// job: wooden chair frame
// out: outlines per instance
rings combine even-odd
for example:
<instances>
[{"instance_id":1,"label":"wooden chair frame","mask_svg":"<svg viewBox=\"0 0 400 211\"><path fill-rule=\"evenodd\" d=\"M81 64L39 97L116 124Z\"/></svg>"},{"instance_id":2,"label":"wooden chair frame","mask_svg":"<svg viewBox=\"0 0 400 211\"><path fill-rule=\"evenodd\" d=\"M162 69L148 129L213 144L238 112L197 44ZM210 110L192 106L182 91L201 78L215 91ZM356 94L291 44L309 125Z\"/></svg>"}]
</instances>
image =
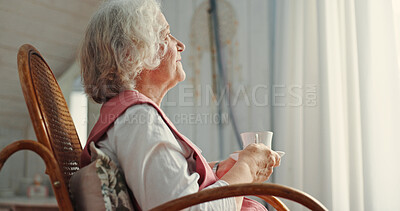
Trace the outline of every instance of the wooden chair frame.
<instances>
[{"instance_id":1,"label":"wooden chair frame","mask_svg":"<svg viewBox=\"0 0 400 211\"><path fill-rule=\"evenodd\" d=\"M70 118L69 112L64 98L55 78L50 68L41 55L33 46L26 44L20 47L18 54L18 67L22 89L29 112L38 141L28 140L19 140L5 147L0 153L0 171L6 160L14 153L21 150L30 150L38 154L44 160L46 167L46 173L49 175L60 210L73 210L73 206L69 194L68 182L70 176L66 175L65 170L57 157L56 149L53 148L53 140L51 126L40 106L38 98L33 81L31 70L31 56L33 55L41 59L41 63L50 73L51 81L55 84L50 88L56 89L56 93L61 100L61 106L68 117ZM281 201L274 196L281 197L295 201L313 210L323 211L327 209L318 201L309 195L296 189L280 185L272 184L239 184L203 190L171 201L152 209L152 211L175 210L179 210L201 203L228 197L254 195L264 200L278 210L281 211L290 210ZM81 153L82 149L78 137L73 137L75 146L79 145L73 153ZM75 128L72 124L73 135L77 136ZM74 168L68 173L75 172L80 168ZM70 119L67 118L68 124ZM81 161L74 161L75 163Z\"/></svg>"},{"instance_id":2,"label":"wooden chair frame","mask_svg":"<svg viewBox=\"0 0 400 211\"><path fill-rule=\"evenodd\" d=\"M199 192L185 196L175 200L170 201L155 208L151 209L151 211L176 210L180 210L194 205L210 201L229 197L240 196L253 195L263 199L267 196L276 196L288 199L299 203L312 210L319 211L327 211L323 204L314 198L306 193L286 186L274 184L246 184L242 184L232 185L226 186L203 190ZM275 204L271 204L275 209L280 210L289 210L285 205ZM269 199L266 200L268 203Z\"/></svg>"},{"instance_id":3,"label":"wooden chair frame","mask_svg":"<svg viewBox=\"0 0 400 211\"><path fill-rule=\"evenodd\" d=\"M30 140L20 140L12 143L3 148L0 153L0 171L4 164L10 156L19 151L24 150L29 150L34 152L42 158L45 163L46 167L46 172L49 176L58 204L61 210L73 210L72 204L69 196L68 189L66 185L63 181L63 176L60 169L58 164L52 152L42 144L36 141Z\"/></svg>"}]
</instances>

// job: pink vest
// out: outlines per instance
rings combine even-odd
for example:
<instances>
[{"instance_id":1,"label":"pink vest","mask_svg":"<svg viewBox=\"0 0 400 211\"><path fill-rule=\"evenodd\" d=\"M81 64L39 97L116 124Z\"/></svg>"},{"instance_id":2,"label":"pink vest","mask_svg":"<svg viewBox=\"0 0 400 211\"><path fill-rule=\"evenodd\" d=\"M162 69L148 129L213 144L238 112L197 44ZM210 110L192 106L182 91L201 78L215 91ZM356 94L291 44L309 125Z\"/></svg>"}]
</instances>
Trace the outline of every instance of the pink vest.
<instances>
[{"instance_id":1,"label":"pink vest","mask_svg":"<svg viewBox=\"0 0 400 211\"><path fill-rule=\"evenodd\" d=\"M218 180L208 163L194 144L177 130L173 124L159 107L151 99L136 91L126 90L103 104L100 113L99 119L92 130L81 156L81 166L83 167L90 164L90 155L89 146L92 141L96 142L100 140L102 136L106 133L116 119L124 113L129 107L139 104L148 104L154 107L170 129L177 137L191 148L194 152L194 157L196 161L196 172L201 176L198 182L200 190L214 183ZM244 197L242 210L267 210L264 206L257 202Z\"/></svg>"}]
</instances>

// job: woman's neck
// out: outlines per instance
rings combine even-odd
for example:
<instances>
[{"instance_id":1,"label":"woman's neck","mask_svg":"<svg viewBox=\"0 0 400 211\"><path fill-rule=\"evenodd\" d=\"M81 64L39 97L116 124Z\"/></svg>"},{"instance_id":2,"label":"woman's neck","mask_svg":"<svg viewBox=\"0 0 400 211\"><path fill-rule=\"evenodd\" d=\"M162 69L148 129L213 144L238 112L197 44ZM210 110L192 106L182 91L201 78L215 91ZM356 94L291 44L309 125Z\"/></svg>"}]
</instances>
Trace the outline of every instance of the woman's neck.
<instances>
[{"instance_id":1,"label":"woman's neck","mask_svg":"<svg viewBox=\"0 0 400 211\"><path fill-rule=\"evenodd\" d=\"M135 89L146 96L152 100L159 106L167 92L178 83L176 80L166 78L165 75L161 74L160 71L162 70L153 70L149 71L147 70L143 70L137 78L136 81L136 85Z\"/></svg>"},{"instance_id":2,"label":"woman's neck","mask_svg":"<svg viewBox=\"0 0 400 211\"><path fill-rule=\"evenodd\" d=\"M145 85L141 84L143 85L137 85L135 89L142 94L149 98L153 101L159 106L161 105L162 100L164 97L167 91L168 90L157 87L153 85Z\"/></svg>"},{"instance_id":3,"label":"woman's neck","mask_svg":"<svg viewBox=\"0 0 400 211\"><path fill-rule=\"evenodd\" d=\"M157 80L157 76L156 76L154 71L142 71L138 78L136 80L136 84L135 89L152 100L159 106L160 106L163 99L169 89L168 84L161 80Z\"/></svg>"}]
</instances>

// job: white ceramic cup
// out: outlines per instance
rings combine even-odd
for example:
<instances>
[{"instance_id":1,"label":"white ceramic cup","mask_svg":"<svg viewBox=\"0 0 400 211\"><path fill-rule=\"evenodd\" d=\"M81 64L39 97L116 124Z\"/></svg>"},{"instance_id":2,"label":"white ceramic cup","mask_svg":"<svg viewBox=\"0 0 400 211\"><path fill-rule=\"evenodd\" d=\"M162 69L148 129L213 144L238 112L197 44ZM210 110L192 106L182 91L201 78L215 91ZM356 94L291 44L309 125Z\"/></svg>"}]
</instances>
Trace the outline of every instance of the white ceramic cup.
<instances>
[{"instance_id":1,"label":"white ceramic cup","mask_svg":"<svg viewBox=\"0 0 400 211\"><path fill-rule=\"evenodd\" d=\"M243 148L243 149L247 147L249 144L256 143L260 143L264 144L271 149L272 140L273 132L269 131L261 131L259 132L245 132L240 134L242 140ZM235 152L230 155L231 158L237 161L238 160L239 152ZM282 151L281 151L276 151L281 157L286 153Z\"/></svg>"},{"instance_id":2,"label":"white ceramic cup","mask_svg":"<svg viewBox=\"0 0 400 211\"><path fill-rule=\"evenodd\" d=\"M262 143L270 148L272 148L271 147L273 132L267 131L262 131L260 132L245 132L240 134L242 141L243 145L243 149L247 147L249 144L254 143Z\"/></svg>"}]
</instances>

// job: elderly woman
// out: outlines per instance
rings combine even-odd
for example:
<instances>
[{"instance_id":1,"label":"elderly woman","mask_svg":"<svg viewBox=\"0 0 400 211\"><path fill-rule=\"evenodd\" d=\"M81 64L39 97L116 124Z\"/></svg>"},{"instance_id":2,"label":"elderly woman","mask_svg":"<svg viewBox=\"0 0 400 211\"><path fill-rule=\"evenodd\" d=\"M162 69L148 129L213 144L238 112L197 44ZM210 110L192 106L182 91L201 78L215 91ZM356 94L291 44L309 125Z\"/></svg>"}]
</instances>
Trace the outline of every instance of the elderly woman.
<instances>
[{"instance_id":1,"label":"elderly woman","mask_svg":"<svg viewBox=\"0 0 400 211\"><path fill-rule=\"evenodd\" d=\"M261 144L252 144L241 151L237 162L230 158L215 165L215 162L207 163L200 150L188 139L179 133L160 108L164 95L174 86L186 78L181 61L181 54L186 46L171 34L169 25L155 0L113 0L104 3L92 18L87 29L81 51L81 68L86 93L95 101L103 104L99 119L92 131L82 156L82 166L88 165L90 161L89 143L93 142L122 169L128 186L133 191L133 199L141 209L146 210L176 198L199 191L204 188L210 188L240 183L260 183L268 179L274 168L280 164L280 155ZM189 208L195 210L266 210L261 204L243 197L234 197L205 203Z\"/></svg>"}]
</instances>

